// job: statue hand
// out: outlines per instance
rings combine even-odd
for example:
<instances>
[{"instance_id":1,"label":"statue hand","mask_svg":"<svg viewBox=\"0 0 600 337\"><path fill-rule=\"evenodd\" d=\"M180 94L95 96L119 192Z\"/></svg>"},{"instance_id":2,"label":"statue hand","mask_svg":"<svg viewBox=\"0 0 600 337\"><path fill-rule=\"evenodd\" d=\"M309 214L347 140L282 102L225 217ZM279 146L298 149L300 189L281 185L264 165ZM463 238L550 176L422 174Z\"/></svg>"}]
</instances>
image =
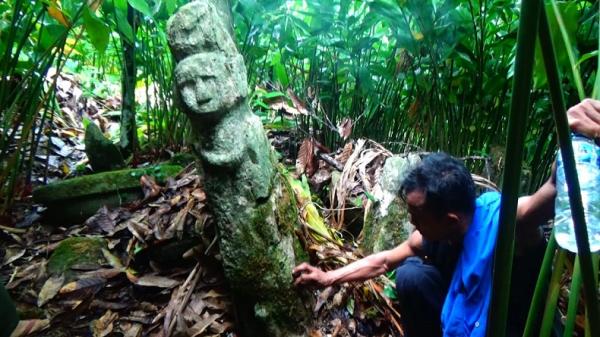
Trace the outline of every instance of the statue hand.
<instances>
[{"instance_id":1,"label":"statue hand","mask_svg":"<svg viewBox=\"0 0 600 337\"><path fill-rule=\"evenodd\" d=\"M600 101L592 99L584 99L582 102L572 107L567 111L567 115L570 128L574 132L593 139L600 139Z\"/></svg>"},{"instance_id":2,"label":"statue hand","mask_svg":"<svg viewBox=\"0 0 600 337\"><path fill-rule=\"evenodd\" d=\"M323 288L331 285L331 281L328 276L327 272L325 272L317 268L306 263L302 263L294 268L292 272L292 275L294 279L294 286L314 286L319 288Z\"/></svg>"}]
</instances>

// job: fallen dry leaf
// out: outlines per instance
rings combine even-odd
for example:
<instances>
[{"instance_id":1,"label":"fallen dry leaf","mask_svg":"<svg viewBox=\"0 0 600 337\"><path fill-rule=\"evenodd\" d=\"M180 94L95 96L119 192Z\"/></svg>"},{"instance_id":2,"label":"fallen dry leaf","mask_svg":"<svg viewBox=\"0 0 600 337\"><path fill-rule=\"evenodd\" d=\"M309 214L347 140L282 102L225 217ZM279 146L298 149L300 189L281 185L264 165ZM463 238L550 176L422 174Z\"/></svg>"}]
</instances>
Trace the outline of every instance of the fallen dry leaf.
<instances>
[{"instance_id":1,"label":"fallen dry leaf","mask_svg":"<svg viewBox=\"0 0 600 337\"><path fill-rule=\"evenodd\" d=\"M125 323L120 323L122 331L124 332L124 336L122 337L140 337L142 333L143 329L143 328L142 324L134 322L135 323L131 323L123 322Z\"/></svg>"},{"instance_id":2,"label":"fallen dry leaf","mask_svg":"<svg viewBox=\"0 0 600 337\"><path fill-rule=\"evenodd\" d=\"M115 229L116 223L115 219L110 216L107 206L103 206L96 214L86 220L85 224L92 230L97 230L98 232L102 231L106 233L110 233Z\"/></svg>"},{"instance_id":3,"label":"fallen dry leaf","mask_svg":"<svg viewBox=\"0 0 600 337\"><path fill-rule=\"evenodd\" d=\"M288 95L291 100L294 107L300 114L307 116L310 114L306 107L302 102L294 93L291 89L288 89L287 92Z\"/></svg>"},{"instance_id":4,"label":"fallen dry leaf","mask_svg":"<svg viewBox=\"0 0 600 337\"><path fill-rule=\"evenodd\" d=\"M345 141L350 135L352 131L353 122L350 118L346 118L337 126L338 130L338 133L343 140Z\"/></svg>"},{"instance_id":5,"label":"fallen dry leaf","mask_svg":"<svg viewBox=\"0 0 600 337\"><path fill-rule=\"evenodd\" d=\"M313 138L305 138L302 143L299 149L296 161L296 174L299 176L305 174L309 177L313 175L317 168L317 160L314 151L315 146Z\"/></svg>"},{"instance_id":6,"label":"fallen dry leaf","mask_svg":"<svg viewBox=\"0 0 600 337\"><path fill-rule=\"evenodd\" d=\"M327 287L321 291L318 297L317 301L313 310L314 313L317 314L333 293L334 289L333 287Z\"/></svg>"},{"instance_id":7,"label":"fallen dry leaf","mask_svg":"<svg viewBox=\"0 0 600 337\"><path fill-rule=\"evenodd\" d=\"M124 267L120 259L108 250L104 248L101 249L102 253L104 257L113 268L118 269L123 269Z\"/></svg>"},{"instance_id":8,"label":"fallen dry leaf","mask_svg":"<svg viewBox=\"0 0 600 337\"><path fill-rule=\"evenodd\" d=\"M23 257L26 251L27 250L23 249L7 248L5 252L5 258L2 264L2 266L10 264L16 261L22 257Z\"/></svg>"},{"instance_id":9,"label":"fallen dry leaf","mask_svg":"<svg viewBox=\"0 0 600 337\"><path fill-rule=\"evenodd\" d=\"M322 331L311 329L309 332L308 336L311 337L321 337L323 336L321 332Z\"/></svg>"},{"instance_id":10,"label":"fallen dry leaf","mask_svg":"<svg viewBox=\"0 0 600 337\"><path fill-rule=\"evenodd\" d=\"M64 283L65 279L64 274L59 275L61 276L53 276L48 279L44 284L38 296L37 304L39 308L44 305L58 294Z\"/></svg>"},{"instance_id":11,"label":"fallen dry leaf","mask_svg":"<svg viewBox=\"0 0 600 337\"><path fill-rule=\"evenodd\" d=\"M118 318L118 314L111 311L112 310L107 310L103 316L93 322L92 323L92 332L94 337L104 337L112 333L114 326L114 321Z\"/></svg>"},{"instance_id":12,"label":"fallen dry leaf","mask_svg":"<svg viewBox=\"0 0 600 337\"><path fill-rule=\"evenodd\" d=\"M167 288L172 288L179 285L181 282L170 278L161 276L153 275L145 275L140 277L130 278L128 277L131 281L137 285L142 286L152 287Z\"/></svg>"},{"instance_id":13,"label":"fallen dry leaf","mask_svg":"<svg viewBox=\"0 0 600 337\"><path fill-rule=\"evenodd\" d=\"M11 335L11 337L23 337L31 334L37 332L45 330L49 326L50 322L48 319L33 319L31 320L23 320L19 321L18 325Z\"/></svg>"},{"instance_id":14,"label":"fallen dry leaf","mask_svg":"<svg viewBox=\"0 0 600 337\"><path fill-rule=\"evenodd\" d=\"M202 318L200 321L193 325L190 329L191 335L192 333L191 337L197 337L202 335L207 329L209 327L219 318L222 316L220 314L216 314L214 315L210 315L207 317Z\"/></svg>"},{"instance_id":15,"label":"fallen dry leaf","mask_svg":"<svg viewBox=\"0 0 600 337\"><path fill-rule=\"evenodd\" d=\"M144 195L144 200L146 200L154 198L160 195L161 189L162 188L158 185L153 177L148 175L144 175L140 178L140 182Z\"/></svg>"},{"instance_id":16,"label":"fallen dry leaf","mask_svg":"<svg viewBox=\"0 0 600 337\"><path fill-rule=\"evenodd\" d=\"M67 284L62 287L59 292L62 295L64 295L83 290L91 290L92 292L96 292L93 290L98 290L106 283L106 279L99 277L91 277L87 278L84 278Z\"/></svg>"}]
</instances>

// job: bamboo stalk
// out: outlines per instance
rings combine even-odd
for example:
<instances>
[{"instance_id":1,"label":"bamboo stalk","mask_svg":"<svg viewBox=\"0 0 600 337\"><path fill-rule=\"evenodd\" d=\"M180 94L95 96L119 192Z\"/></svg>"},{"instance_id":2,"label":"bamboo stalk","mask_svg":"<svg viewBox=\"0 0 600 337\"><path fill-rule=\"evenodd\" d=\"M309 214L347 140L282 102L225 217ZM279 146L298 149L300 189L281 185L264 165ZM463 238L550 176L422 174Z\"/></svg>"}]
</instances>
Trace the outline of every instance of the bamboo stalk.
<instances>
[{"instance_id":1,"label":"bamboo stalk","mask_svg":"<svg viewBox=\"0 0 600 337\"><path fill-rule=\"evenodd\" d=\"M547 292L552 268L552 263L555 256L557 245L556 241L554 237L554 232L552 232L551 236L546 248L545 253L536 284L529 311L523 335L523 337L533 337L540 325L544 296Z\"/></svg>"},{"instance_id":2,"label":"bamboo stalk","mask_svg":"<svg viewBox=\"0 0 600 337\"><path fill-rule=\"evenodd\" d=\"M505 337L508 306L514 249L517 203L521 171L525 133L524 127L530 104L529 100L531 87L535 46L541 4L541 0L522 0L521 5L521 14L519 25L517 41L517 48L509 122L506 152L506 165L503 178L502 195L496 251L494 261L493 284L487 331L487 335L491 337Z\"/></svg>"},{"instance_id":3,"label":"bamboo stalk","mask_svg":"<svg viewBox=\"0 0 600 337\"><path fill-rule=\"evenodd\" d=\"M563 272L565 259L567 254L565 250L559 249L554 265L554 267L549 285L548 293L546 299L546 305L544 311L540 329L539 337L549 337L553 326L557 303L561 285L560 282Z\"/></svg>"},{"instance_id":4,"label":"bamboo stalk","mask_svg":"<svg viewBox=\"0 0 600 337\"><path fill-rule=\"evenodd\" d=\"M567 314L565 323L563 337L569 337L573 336L577 311L578 304L582 281L580 267L579 257L576 257L575 260L574 267L571 280L571 287L569 296L568 301Z\"/></svg>"}]
</instances>

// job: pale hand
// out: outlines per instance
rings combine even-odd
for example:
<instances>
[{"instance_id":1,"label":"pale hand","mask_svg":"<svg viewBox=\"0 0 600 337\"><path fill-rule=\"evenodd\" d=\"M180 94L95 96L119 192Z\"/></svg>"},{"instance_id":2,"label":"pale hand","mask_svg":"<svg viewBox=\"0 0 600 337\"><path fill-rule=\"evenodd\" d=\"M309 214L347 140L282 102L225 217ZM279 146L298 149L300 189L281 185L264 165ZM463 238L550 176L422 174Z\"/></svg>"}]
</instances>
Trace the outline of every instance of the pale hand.
<instances>
[{"instance_id":1,"label":"pale hand","mask_svg":"<svg viewBox=\"0 0 600 337\"><path fill-rule=\"evenodd\" d=\"M568 121L571 131L580 134L589 138L599 140L600 138L600 101L592 99L584 99L582 102L570 108L567 112Z\"/></svg>"},{"instance_id":2,"label":"pale hand","mask_svg":"<svg viewBox=\"0 0 600 337\"><path fill-rule=\"evenodd\" d=\"M306 286L314 286L320 288L326 287L330 285L329 277L327 277L327 273L317 268L306 263L302 263L294 268L292 272L292 275L294 279L294 285L297 286L305 285Z\"/></svg>"}]
</instances>

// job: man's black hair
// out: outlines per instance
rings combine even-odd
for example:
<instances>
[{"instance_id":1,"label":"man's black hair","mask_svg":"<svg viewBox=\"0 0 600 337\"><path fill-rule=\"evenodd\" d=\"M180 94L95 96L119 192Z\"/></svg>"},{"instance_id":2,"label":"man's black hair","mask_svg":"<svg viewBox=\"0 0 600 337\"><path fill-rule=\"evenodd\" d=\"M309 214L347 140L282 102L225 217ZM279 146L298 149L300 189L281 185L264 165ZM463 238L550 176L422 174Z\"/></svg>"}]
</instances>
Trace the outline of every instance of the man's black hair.
<instances>
[{"instance_id":1,"label":"man's black hair","mask_svg":"<svg viewBox=\"0 0 600 337\"><path fill-rule=\"evenodd\" d=\"M425 207L439 215L451 212L461 212L467 214L474 212L476 194L475 189L475 185L470 173L461 161L443 152L439 152L428 155L408 173L401 186L400 193L402 198L406 201L406 195L416 190L422 191L425 195Z\"/></svg>"}]
</instances>

